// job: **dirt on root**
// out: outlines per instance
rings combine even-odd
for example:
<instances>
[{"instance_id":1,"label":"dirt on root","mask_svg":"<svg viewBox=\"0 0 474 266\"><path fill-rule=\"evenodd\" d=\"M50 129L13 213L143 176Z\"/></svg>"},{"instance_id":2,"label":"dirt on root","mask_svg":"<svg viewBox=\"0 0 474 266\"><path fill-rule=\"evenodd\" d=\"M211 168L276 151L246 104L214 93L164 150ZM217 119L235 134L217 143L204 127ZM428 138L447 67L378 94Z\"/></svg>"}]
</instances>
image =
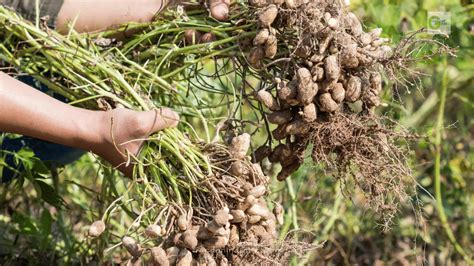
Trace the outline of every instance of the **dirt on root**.
<instances>
[{"instance_id":1,"label":"dirt on root","mask_svg":"<svg viewBox=\"0 0 474 266\"><path fill-rule=\"evenodd\" d=\"M327 171L331 172L345 183L353 182L364 194L368 205L376 212L382 214L383 226L384 230L388 230L400 204L408 199L407 188L415 185L408 160L408 145L400 145L417 137L387 118L383 117L340 112L333 115L322 117L316 122L311 125L311 132L308 136L310 142L313 146L311 155L314 162L325 164Z\"/></svg>"},{"instance_id":2,"label":"dirt on root","mask_svg":"<svg viewBox=\"0 0 474 266\"><path fill-rule=\"evenodd\" d=\"M321 247L321 245L312 243L308 239L314 238L313 234L299 230L295 230L288 232L284 238L272 244L258 243L250 241L240 243L232 252L233 255L231 257L233 265L286 265L292 257L303 258L310 252ZM308 234L307 239L304 235Z\"/></svg>"}]
</instances>

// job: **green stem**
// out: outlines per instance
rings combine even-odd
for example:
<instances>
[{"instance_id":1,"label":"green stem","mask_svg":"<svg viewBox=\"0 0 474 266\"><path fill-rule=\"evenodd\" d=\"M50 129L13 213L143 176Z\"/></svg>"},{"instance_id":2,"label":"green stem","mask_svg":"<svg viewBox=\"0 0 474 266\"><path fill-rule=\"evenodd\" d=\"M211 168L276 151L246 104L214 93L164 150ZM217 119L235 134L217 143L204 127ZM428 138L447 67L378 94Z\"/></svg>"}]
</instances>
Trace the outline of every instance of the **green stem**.
<instances>
[{"instance_id":1,"label":"green stem","mask_svg":"<svg viewBox=\"0 0 474 266\"><path fill-rule=\"evenodd\" d=\"M331 215L328 220L321 233L321 235L320 240L321 238L325 238L327 237L329 232L333 227L339 216L339 209L342 202L343 196L341 195L340 186L340 181L336 184L337 190L336 197L332 211Z\"/></svg>"},{"instance_id":2,"label":"green stem","mask_svg":"<svg viewBox=\"0 0 474 266\"><path fill-rule=\"evenodd\" d=\"M239 35L238 35L223 39L208 43L204 43L187 46L179 48L172 50L172 54L175 55L179 55L193 52L193 51L201 49L207 49L211 50L222 44L233 42L243 38L254 36L256 34L256 30L251 32L246 32Z\"/></svg>"},{"instance_id":3,"label":"green stem","mask_svg":"<svg viewBox=\"0 0 474 266\"><path fill-rule=\"evenodd\" d=\"M440 105L437 120L436 128L435 145L436 154L435 154L434 177L435 195L436 201L436 205L438 212L438 216L441 222L443 228L449 240L454 246L455 250L461 255L468 264L474 264L470 257L461 246L457 241L455 236L449 224L443 205L443 200L441 188L441 150L442 138L444 119L444 114L446 101L446 97L448 86L448 79L447 58L444 61L444 70L442 80L441 90L440 95Z\"/></svg>"},{"instance_id":4,"label":"green stem","mask_svg":"<svg viewBox=\"0 0 474 266\"><path fill-rule=\"evenodd\" d=\"M176 75L186 69L189 69L190 66L196 65L196 64L204 61L224 53L234 50L239 47L236 45L225 49L217 51L208 55L199 58L188 62L185 62L183 66L176 69L169 73L162 76L163 80L164 79L170 78Z\"/></svg>"},{"instance_id":5,"label":"green stem","mask_svg":"<svg viewBox=\"0 0 474 266\"><path fill-rule=\"evenodd\" d=\"M291 201L291 205L292 221L294 229L299 229L298 221L297 219L296 200L296 196L295 191L293 185L292 179L291 178L287 178L286 181L286 185L288 189L288 194L290 195Z\"/></svg>"}]
</instances>

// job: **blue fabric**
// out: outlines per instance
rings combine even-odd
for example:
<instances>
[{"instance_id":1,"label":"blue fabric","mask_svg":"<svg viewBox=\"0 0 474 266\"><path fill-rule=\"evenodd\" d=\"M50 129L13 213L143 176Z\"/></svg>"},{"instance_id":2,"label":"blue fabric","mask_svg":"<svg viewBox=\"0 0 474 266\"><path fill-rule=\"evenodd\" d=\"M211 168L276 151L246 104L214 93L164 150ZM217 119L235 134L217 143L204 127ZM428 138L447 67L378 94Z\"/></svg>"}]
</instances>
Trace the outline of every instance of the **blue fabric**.
<instances>
[{"instance_id":1,"label":"blue fabric","mask_svg":"<svg viewBox=\"0 0 474 266\"><path fill-rule=\"evenodd\" d=\"M0 156L5 154L5 161L11 168L15 169L19 172L23 171L23 166L15 164L13 155L1 151L17 152L25 147L27 147L32 150L39 159L52 167L60 167L73 162L81 157L85 152L81 150L29 137L23 137L10 139L5 137L0 146ZM47 87L37 81L33 78L28 76L19 77L19 80L41 91L49 94L55 98L64 102L68 102L65 98L56 94L51 94ZM17 177L18 173L4 167L2 175L2 182L7 182Z\"/></svg>"}]
</instances>

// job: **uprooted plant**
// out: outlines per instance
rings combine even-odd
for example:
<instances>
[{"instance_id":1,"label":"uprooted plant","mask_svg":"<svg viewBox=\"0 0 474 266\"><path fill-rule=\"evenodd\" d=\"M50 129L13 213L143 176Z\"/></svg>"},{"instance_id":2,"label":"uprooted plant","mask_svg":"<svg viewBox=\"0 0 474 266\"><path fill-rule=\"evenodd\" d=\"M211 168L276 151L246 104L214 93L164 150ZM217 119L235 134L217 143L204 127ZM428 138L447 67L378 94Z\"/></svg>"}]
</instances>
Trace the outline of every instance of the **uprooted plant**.
<instances>
[{"instance_id":1,"label":"uprooted plant","mask_svg":"<svg viewBox=\"0 0 474 266\"><path fill-rule=\"evenodd\" d=\"M310 248L290 239L277 244L277 222L281 221L282 209L277 207L274 212L270 211L265 200L269 178L264 175L259 165L251 163L247 155L250 145L250 135L245 133L233 135L229 144L207 143L201 141L190 126L183 125L181 130L167 129L146 140L139 154L128 154L130 163L135 165L134 179L122 196L114 201L102 215L102 219L93 223L89 230L89 236L98 237L106 230L113 230L113 224L106 223L114 218L114 210L121 208L133 218L133 224L118 233L121 238L119 242L130 254L132 263L140 261L143 255L155 264L165 263L187 265L196 260L211 264L218 262L224 265L229 261L244 264L268 260L270 256L283 258ZM45 31L37 28L11 11L0 6L0 25L4 42L0 46L1 58L19 71L33 76L70 100L72 104L98 109L108 106L109 102L129 108L147 110L161 106L160 98L148 98L145 89L159 90L168 95L167 104L184 105L188 101L178 93L186 89L182 86L174 87L163 79L123 56L113 57L83 48L89 44L80 43L81 39L68 38L53 31ZM190 111L197 109L192 106L186 109ZM231 250L239 250L238 254Z\"/></svg>"},{"instance_id":2,"label":"uprooted plant","mask_svg":"<svg viewBox=\"0 0 474 266\"><path fill-rule=\"evenodd\" d=\"M236 98L249 104L261 115L260 127L268 132L268 141L253 152L253 162L260 162L267 157L271 163L279 163L283 167L277 179L284 180L301 167L306 157L306 148L311 145L317 149L323 136L317 136L318 128L332 124L332 135L352 135L355 140L331 144L338 148L324 150L325 156L312 156L314 163L327 165L326 171L345 179L352 177L376 210L382 214L387 229L399 203L406 199L405 191L412 188L411 173L407 157L402 156L408 146L399 144L412 136L396 125L378 116L375 111L382 103L384 77L398 85L416 83L421 73L411 68L417 61L425 61L438 54L453 52L437 40L416 38L423 30L409 34L397 45L390 44L390 39L382 37L382 30L378 28L366 32L357 17L340 1L311 0L307 1L256 0L233 5L230 22L218 23L206 17L199 11L183 13L181 9L158 17L156 21L149 25L139 24L113 31L99 34L99 38L114 36L120 31L131 29L142 33L113 45L127 57L157 74L178 84L185 81L188 88L222 94L229 93L225 90L217 90L215 84L208 84L211 78L226 87L231 83L238 87ZM369 153L362 153L354 146L359 144L380 146L381 137L387 139L384 149L375 148ZM368 189L362 180L372 183L385 184L389 179L391 186L382 192ZM374 159L391 164L373 163L371 169L360 164ZM212 58L215 62L215 70L210 73L205 66ZM349 117L355 123L341 123L341 117ZM229 121L233 121L237 112L229 112ZM379 129L372 131L373 124L378 125ZM366 139L364 143L355 138Z\"/></svg>"},{"instance_id":3,"label":"uprooted plant","mask_svg":"<svg viewBox=\"0 0 474 266\"><path fill-rule=\"evenodd\" d=\"M388 45L388 39L382 38L380 28L365 33L359 19L338 1L313 0L302 2L290 0L256 1L233 4L230 22L215 22L199 11L166 13L151 24L131 24L124 28L97 34L91 39L71 32L66 38L50 30L38 29L5 8L0 8L0 36L5 40L0 46L0 58L22 72L32 75L76 104L91 108L113 108L117 106L145 110L161 106L179 107L183 112L202 118L203 101L197 95L207 92L222 95L222 102L231 97L238 106L228 111L228 121L235 121L241 102L252 104L261 116L261 125L268 133L268 141L248 157L251 136L232 126L226 127L226 144L202 142L191 126L182 126L186 134L172 128L148 139L138 157L131 155L130 163L136 164L135 178L129 190L133 191L115 202L134 216L137 227L130 227L120 241L136 261L146 252L154 263L161 264L180 262L186 265L194 260L227 262L244 264L268 260L270 256L284 258L283 253L274 255L275 250L297 252L311 247L283 242L279 248L274 246L277 224L281 210L277 205L274 213L269 211L264 199L269 181L258 163L265 159L283 166L277 178L284 181L303 164L308 146L313 146L312 158L315 163L321 163L342 179L352 178L376 209L382 213L388 226L400 201L404 200L411 175L406 158L398 143L410 135L404 131L396 132L375 114L375 107L381 105L383 74L396 78L395 71L412 53ZM110 213L105 213L103 220L93 224L89 235L98 236L106 229L105 222ZM129 38L117 41L111 37L124 30L138 32ZM226 249L239 250L239 253L225 253ZM205 67L213 61L214 71ZM132 209L122 202L134 202ZM219 87L208 81L217 81ZM138 239L147 239L142 245Z\"/></svg>"}]
</instances>

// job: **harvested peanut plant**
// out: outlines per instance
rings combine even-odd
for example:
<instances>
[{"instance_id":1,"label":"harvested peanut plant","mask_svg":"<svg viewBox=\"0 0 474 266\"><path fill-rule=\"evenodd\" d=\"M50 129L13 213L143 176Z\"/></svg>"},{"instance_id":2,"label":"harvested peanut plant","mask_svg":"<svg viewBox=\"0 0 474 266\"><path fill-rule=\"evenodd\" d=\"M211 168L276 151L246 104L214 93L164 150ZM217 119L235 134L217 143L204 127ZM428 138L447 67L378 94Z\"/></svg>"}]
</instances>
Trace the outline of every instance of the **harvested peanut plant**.
<instances>
[{"instance_id":1,"label":"harvested peanut plant","mask_svg":"<svg viewBox=\"0 0 474 266\"><path fill-rule=\"evenodd\" d=\"M148 110L167 105L179 110L186 119L179 129L168 129L149 138L138 156L130 154L129 163L136 165L133 181L124 195L113 203L90 228L89 235L97 238L113 228L106 222L112 220L117 207L124 209L135 221L114 240L126 249L133 263L145 259L157 265L190 265L196 261L202 264L284 263L291 255L300 255L312 246L288 239L279 243L277 229L283 210L276 203L273 212L269 211L265 198L270 180L259 164L265 160L283 166L276 179L283 181L303 165L310 146L312 160L346 183L352 182L365 193L368 203L383 216L383 224L388 228L399 204L408 198L407 190L414 185L405 152L399 144L411 135L403 130L394 131L396 124L378 116L374 109L381 104L384 78L397 79L396 69L409 70L406 64L417 59L408 59L418 46L411 47L410 37L399 46L393 47L378 28L365 32L358 18L338 1L253 0L248 3L234 3L229 22L217 22L207 17L204 11L184 11L179 7L157 17L155 22L144 24L131 24L115 30L84 36L71 31L66 37L48 29L40 29L27 22L10 10L0 7L0 59L13 67L14 72L30 74L70 100L70 104L97 109L108 109L122 106L139 110ZM249 155L251 136L244 131L249 119L247 105L257 115L256 130L266 132L267 141ZM226 114L225 122L214 125L217 137L212 141L205 115L209 108ZM204 128L206 140L202 140L192 125L197 119ZM113 38L130 30L136 33L119 40ZM430 54L442 52L443 46ZM219 104L209 103L218 98Z\"/></svg>"},{"instance_id":2,"label":"harvested peanut plant","mask_svg":"<svg viewBox=\"0 0 474 266\"><path fill-rule=\"evenodd\" d=\"M143 32L115 46L127 57L177 84L185 82L188 90L226 95L250 106L260 119L256 129L267 133L267 142L252 152L253 161L261 163L266 157L272 164L279 164L283 167L277 176L278 180L284 180L301 167L308 156L307 148L312 147L311 157L315 163L323 165L326 172L344 180L343 184L354 183L365 195L370 206L382 215L383 227L388 229L400 203L408 199L407 191L412 191L414 186L410 171L405 142L414 136L389 119L377 115L376 108L382 105L384 79L398 86L417 82L421 73L411 69L412 64L446 52L453 54L445 45L434 40L417 38L422 30L410 34L397 45L382 37L382 30L378 28L366 31L356 16L341 1L255 1L234 4L229 22L216 22L197 11L183 13L181 9L158 17L151 25L132 25L120 30L132 29ZM229 128L242 127L234 121L243 120L241 108L228 110L228 123L233 125ZM118 31L98 34L99 38L114 36ZM216 68L211 72L205 67L213 59ZM237 92L225 89L229 87L238 88ZM208 83L215 80L220 86ZM171 73L166 72L168 68L174 69Z\"/></svg>"},{"instance_id":3,"label":"harvested peanut plant","mask_svg":"<svg viewBox=\"0 0 474 266\"><path fill-rule=\"evenodd\" d=\"M130 159L128 163L135 164L134 178L123 195L112 203L99 220L92 224L88 232L90 237L99 238L103 233L114 229L108 221L114 220L115 209L121 208L132 217L133 222L125 231L114 233L121 238L115 240L129 252L133 263L143 258L157 264L164 260L172 264L186 265L191 261L225 264L229 261L244 264L251 262L264 261L271 258L283 260L296 252L301 252L306 248L295 242L277 243L277 217L268 208L264 197L267 193L268 178L263 173L259 165L251 163L247 154L250 147L250 135L245 133L233 136L231 142L227 145L220 143L206 143L199 139L193 128L184 124L181 129L167 129L149 138L137 156L129 154ZM6 8L0 7L0 26L2 30L1 59L11 65L19 74L26 73L48 85L51 90L64 96L73 104L96 109L105 109L120 106L141 110L148 110L162 105L161 98L147 96L147 89L153 95L168 96L163 102L169 106L179 106L191 113L198 112L179 92L186 91L182 84L175 87L162 78L122 55L117 49L103 50L77 35L63 36L53 31L39 29ZM241 251L237 253L224 252L233 249Z\"/></svg>"}]
</instances>

